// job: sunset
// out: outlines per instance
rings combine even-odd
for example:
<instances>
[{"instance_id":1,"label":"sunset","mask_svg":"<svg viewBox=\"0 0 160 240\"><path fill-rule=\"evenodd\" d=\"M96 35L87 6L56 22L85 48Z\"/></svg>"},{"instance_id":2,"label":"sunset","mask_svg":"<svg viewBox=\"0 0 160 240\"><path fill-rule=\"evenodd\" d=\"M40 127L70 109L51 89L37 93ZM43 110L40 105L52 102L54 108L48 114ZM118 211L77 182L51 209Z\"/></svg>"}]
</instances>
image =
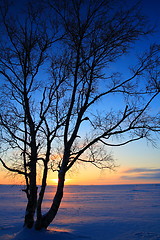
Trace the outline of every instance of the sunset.
<instances>
[{"instance_id":1,"label":"sunset","mask_svg":"<svg viewBox=\"0 0 160 240\"><path fill-rule=\"evenodd\" d=\"M90 165L86 166L82 165L78 167L75 166L75 170L68 173L65 180L65 184L70 185L94 185L131 184L160 183L160 170L159 163L160 149L152 146L152 144L148 144L145 140L140 142L136 143L124 147L113 149L115 160L116 158L116 167L114 171L105 169L104 170L100 170L95 167ZM13 174L10 174L5 170L1 166L0 183L3 184L13 184L15 185L20 184L24 185L24 179L20 176L13 177ZM47 184L50 185L55 185L58 181L57 171L54 173L50 172L48 177Z\"/></svg>"},{"instance_id":2,"label":"sunset","mask_svg":"<svg viewBox=\"0 0 160 240\"><path fill-rule=\"evenodd\" d=\"M128 0L15 0L0 0L0 7L0 185L0 212L1 216L0 231L0 239L5 240L71 240L89 239L98 240L156 240L160 239L159 223L160 219L160 206L159 202L160 184L160 37L160 2L156 0L144 0L140 1Z\"/></svg>"}]
</instances>

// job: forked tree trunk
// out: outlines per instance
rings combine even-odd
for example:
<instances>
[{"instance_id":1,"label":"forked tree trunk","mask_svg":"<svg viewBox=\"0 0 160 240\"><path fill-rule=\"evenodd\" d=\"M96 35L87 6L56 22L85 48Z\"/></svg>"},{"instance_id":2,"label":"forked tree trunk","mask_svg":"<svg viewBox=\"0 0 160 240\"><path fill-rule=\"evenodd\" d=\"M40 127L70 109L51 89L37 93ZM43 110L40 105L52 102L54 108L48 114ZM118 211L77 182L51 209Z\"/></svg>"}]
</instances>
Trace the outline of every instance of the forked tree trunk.
<instances>
[{"instance_id":1,"label":"forked tree trunk","mask_svg":"<svg viewBox=\"0 0 160 240\"><path fill-rule=\"evenodd\" d=\"M47 228L53 220L55 217L59 208L61 201L63 197L63 193L65 177L64 174L59 174L58 184L57 189L55 196L53 200L53 202L50 209L49 210L46 214L42 216L41 223L41 227L40 224L35 224L35 228L38 230L43 229L43 228L47 229Z\"/></svg>"}]
</instances>

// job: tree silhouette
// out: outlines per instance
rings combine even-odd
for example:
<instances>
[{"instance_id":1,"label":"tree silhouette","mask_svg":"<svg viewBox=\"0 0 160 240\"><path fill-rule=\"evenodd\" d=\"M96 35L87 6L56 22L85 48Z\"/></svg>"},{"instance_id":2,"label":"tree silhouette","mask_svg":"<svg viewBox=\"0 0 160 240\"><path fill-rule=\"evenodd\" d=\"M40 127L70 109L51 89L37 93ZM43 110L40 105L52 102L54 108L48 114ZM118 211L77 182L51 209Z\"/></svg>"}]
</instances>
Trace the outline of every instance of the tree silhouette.
<instances>
[{"instance_id":1,"label":"tree silhouette","mask_svg":"<svg viewBox=\"0 0 160 240\"><path fill-rule=\"evenodd\" d=\"M124 76L117 72L112 71L113 64L127 54L135 42L142 36L150 33L146 25L145 18L139 14L137 5L130 8L124 7L118 2L103 0L91 1L73 0L69 1L47 0L37 4L28 1L23 10L18 10L14 13L15 8L4 0L1 4L1 27L0 58L1 92L0 104L1 108L0 118L1 134L1 154L0 161L7 170L24 176L26 184L25 192L28 199L25 218L25 226L29 228L35 227L37 229L47 228L57 214L62 199L66 172L75 164L80 162L89 163L101 169L105 168L114 169L114 158L108 151L109 146L121 146L143 138L152 139L152 133L158 133L160 129L158 113L150 111L150 107L160 93L159 69L159 45L153 45L137 59L137 64ZM49 171L57 171L58 175L57 189L49 211L43 215L41 209L47 182L47 175ZM40 174L41 178L41 186L38 195L37 188L37 178ZM117 102L120 95L121 103Z\"/></svg>"}]
</instances>

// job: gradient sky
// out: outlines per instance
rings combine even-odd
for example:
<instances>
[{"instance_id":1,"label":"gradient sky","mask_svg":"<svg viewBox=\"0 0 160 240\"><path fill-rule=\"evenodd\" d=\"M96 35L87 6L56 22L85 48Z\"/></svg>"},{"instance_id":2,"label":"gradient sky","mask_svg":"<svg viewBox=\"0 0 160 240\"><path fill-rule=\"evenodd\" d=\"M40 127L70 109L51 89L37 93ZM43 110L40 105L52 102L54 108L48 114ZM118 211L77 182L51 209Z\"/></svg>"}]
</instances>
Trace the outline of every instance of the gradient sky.
<instances>
[{"instance_id":1,"label":"gradient sky","mask_svg":"<svg viewBox=\"0 0 160 240\"><path fill-rule=\"evenodd\" d=\"M157 148L154 148L151 144L146 142L146 140L140 140L142 141L131 143L128 145L110 149L116 159L116 163L117 167L115 171L103 170L99 170L93 166L87 165L81 166L80 168L75 166L67 175L66 180L66 184L84 184L88 185L93 184L127 184L150 183L160 183L160 141L157 142ZM148 17L151 22L160 26L160 0L142 0L142 6L143 6L142 10ZM0 184L19 184L24 182L18 176L14 177L7 174L5 170L0 166ZM160 30L158 31L143 43L139 44L138 48L141 49L145 44L145 48L149 43L151 41L158 42L160 38ZM48 184L55 184L57 178L56 174L49 174L48 179ZM117 67L125 68L126 60L128 65L128 57L124 57L123 61ZM155 107L160 109L160 97L159 102L156 103Z\"/></svg>"}]
</instances>

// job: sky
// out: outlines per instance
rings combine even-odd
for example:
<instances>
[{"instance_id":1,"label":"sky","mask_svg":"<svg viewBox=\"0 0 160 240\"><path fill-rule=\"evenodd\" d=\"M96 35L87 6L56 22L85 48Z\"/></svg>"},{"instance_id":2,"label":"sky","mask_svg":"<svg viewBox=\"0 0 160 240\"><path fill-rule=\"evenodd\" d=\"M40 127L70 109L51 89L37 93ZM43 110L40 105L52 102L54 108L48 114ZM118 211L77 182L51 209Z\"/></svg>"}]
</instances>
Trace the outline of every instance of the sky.
<instances>
[{"instance_id":1,"label":"sky","mask_svg":"<svg viewBox=\"0 0 160 240\"><path fill-rule=\"evenodd\" d=\"M110 149L116 161L117 168L113 171L107 170L100 170L95 167L90 165L76 166L67 174L66 179L66 184L91 185L116 184L127 184L150 183L160 183L160 141L157 142L157 148L153 147L151 143L146 142L146 140L140 140L142 141L131 143L128 145ZM160 16L159 12L160 6L160 0L142 0L142 6L143 6L142 10L148 17L150 21L154 24L160 25ZM5 172L0 164L0 184L24 184L20 177L16 176L16 177L11 176ZM56 184L57 174L50 173L48 177L48 185ZM154 34L153 34L149 40L152 40L156 42L160 39L160 31ZM123 62L119 63L124 68L127 60L128 59L124 58ZM160 109L160 104L157 103L155 107ZM142 45L139 45L139 49L143 47ZM149 44L145 41L145 45Z\"/></svg>"}]
</instances>

